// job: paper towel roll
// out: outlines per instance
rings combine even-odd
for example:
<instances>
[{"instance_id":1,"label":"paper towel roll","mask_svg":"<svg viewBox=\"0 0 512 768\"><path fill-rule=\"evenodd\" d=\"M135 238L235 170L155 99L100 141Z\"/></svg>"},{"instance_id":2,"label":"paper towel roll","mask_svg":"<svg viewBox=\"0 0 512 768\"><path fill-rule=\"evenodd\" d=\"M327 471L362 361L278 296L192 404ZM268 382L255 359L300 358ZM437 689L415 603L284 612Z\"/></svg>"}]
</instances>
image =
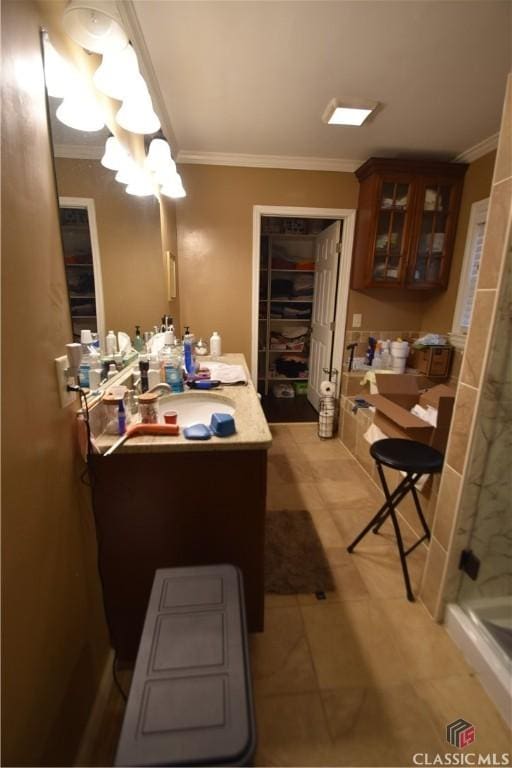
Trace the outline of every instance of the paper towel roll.
<instances>
[{"instance_id":1,"label":"paper towel roll","mask_svg":"<svg viewBox=\"0 0 512 768\"><path fill-rule=\"evenodd\" d=\"M320 385L320 391L321 395L329 395L334 396L335 392L335 387L333 383L329 381L323 381Z\"/></svg>"}]
</instances>

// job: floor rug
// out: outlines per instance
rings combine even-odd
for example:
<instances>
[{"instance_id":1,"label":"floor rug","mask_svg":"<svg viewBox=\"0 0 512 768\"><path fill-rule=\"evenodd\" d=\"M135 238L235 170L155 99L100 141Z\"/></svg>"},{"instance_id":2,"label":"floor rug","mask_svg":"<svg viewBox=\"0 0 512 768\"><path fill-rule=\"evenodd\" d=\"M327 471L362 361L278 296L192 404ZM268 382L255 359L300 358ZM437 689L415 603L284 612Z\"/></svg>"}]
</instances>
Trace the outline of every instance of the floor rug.
<instances>
[{"instance_id":1,"label":"floor rug","mask_svg":"<svg viewBox=\"0 0 512 768\"><path fill-rule=\"evenodd\" d=\"M305 510L294 511L281 510L277 511L267 511L266 518L265 567L265 589L266 593L291 594L325 592L334 590L333 578L320 540L309 512Z\"/></svg>"}]
</instances>

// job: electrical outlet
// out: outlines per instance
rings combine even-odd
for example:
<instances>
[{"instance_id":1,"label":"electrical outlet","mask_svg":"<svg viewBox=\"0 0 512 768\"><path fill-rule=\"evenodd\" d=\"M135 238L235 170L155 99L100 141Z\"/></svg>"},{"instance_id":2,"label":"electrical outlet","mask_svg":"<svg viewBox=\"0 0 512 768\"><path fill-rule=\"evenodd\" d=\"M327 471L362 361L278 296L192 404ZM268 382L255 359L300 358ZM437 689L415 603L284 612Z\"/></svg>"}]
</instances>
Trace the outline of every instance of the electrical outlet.
<instances>
[{"instance_id":1,"label":"electrical outlet","mask_svg":"<svg viewBox=\"0 0 512 768\"><path fill-rule=\"evenodd\" d=\"M353 314L352 327L355 328L360 328L362 324L362 315L360 314Z\"/></svg>"},{"instance_id":2,"label":"electrical outlet","mask_svg":"<svg viewBox=\"0 0 512 768\"><path fill-rule=\"evenodd\" d=\"M55 359L57 380L57 385L61 403L61 407L64 408L75 403L76 397L76 393L67 391L68 378L66 374L66 371L69 365L67 356L62 356Z\"/></svg>"}]
</instances>

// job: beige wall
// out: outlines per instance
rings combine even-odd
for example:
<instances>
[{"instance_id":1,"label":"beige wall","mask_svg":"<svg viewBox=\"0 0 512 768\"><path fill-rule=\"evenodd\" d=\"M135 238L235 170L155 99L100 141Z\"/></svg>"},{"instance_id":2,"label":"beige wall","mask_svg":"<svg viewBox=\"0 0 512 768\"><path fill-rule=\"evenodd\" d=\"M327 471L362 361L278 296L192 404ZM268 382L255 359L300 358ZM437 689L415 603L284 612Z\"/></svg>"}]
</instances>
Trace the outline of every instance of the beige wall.
<instances>
[{"instance_id":1,"label":"beige wall","mask_svg":"<svg viewBox=\"0 0 512 768\"><path fill-rule=\"evenodd\" d=\"M47 124L39 39L39 16L35 2L2 2L2 412L2 764L7 765L70 765L92 704L108 648L96 562L94 524L85 487L78 480L84 465L77 459L73 408L60 409L53 359L62 353L71 333Z\"/></svg>"},{"instance_id":2,"label":"beige wall","mask_svg":"<svg viewBox=\"0 0 512 768\"><path fill-rule=\"evenodd\" d=\"M127 194L124 186L115 181L114 172L103 167L99 161L56 158L55 163L60 196L89 197L94 199L96 212L103 281L106 329L125 330L133 338L135 324L141 325L142 330L150 330L167 313L173 314L174 306L167 301L160 219L160 205L155 197L137 197ZM170 200L166 207L169 233L165 234L172 245L175 235L175 223L173 219L173 204Z\"/></svg>"},{"instance_id":3,"label":"beige wall","mask_svg":"<svg viewBox=\"0 0 512 768\"><path fill-rule=\"evenodd\" d=\"M180 272L180 295L182 324L189 324L196 333L209 338L213 329L221 331L225 351L242 351L250 360L253 205L324 207L356 209L359 186L356 177L350 173L316 172L195 165L183 165L180 169L187 192L186 199L177 201L178 245ZM351 291L350 312L361 312L371 325L384 315L386 327L416 328L419 323L417 302L402 296L395 298L391 306L384 295L369 296Z\"/></svg>"},{"instance_id":4,"label":"beige wall","mask_svg":"<svg viewBox=\"0 0 512 768\"><path fill-rule=\"evenodd\" d=\"M437 294L424 304L421 325L421 331L444 333L451 330L462 264L471 209L473 203L486 198L490 195L496 152L493 151L470 164L465 176L460 212L448 287L445 291Z\"/></svg>"}]
</instances>

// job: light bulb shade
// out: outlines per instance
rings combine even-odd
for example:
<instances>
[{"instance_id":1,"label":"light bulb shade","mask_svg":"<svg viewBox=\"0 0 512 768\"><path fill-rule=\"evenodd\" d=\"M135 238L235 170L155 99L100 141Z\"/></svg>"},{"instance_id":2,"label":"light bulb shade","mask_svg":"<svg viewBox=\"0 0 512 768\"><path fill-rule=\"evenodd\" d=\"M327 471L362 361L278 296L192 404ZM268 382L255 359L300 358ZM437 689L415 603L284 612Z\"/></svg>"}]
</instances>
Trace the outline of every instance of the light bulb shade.
<instances>
[{"instance_id":1,"label":"light bulb shade","mask_svg":"<svg viewBox=\"0 0 512 768\"><path fill-rule=\"evenodd\" d=\"M130 182L126 188L126 192L131 195L142 197L153 195L155 194L155 187L152 179L140 166L135 165L134 173Z\"/></svg>"},{"instance_id":2,"label":"light bulb shade","mask_svg":"<svg viewBox=\"0 0 512 768\"><path fill-rule=\"evenodd\" d=\"M66 94L70 92L73 80L76 76L71 68L66 62L57 52L49 40L46 33L43 38L44 42L44 74L47 91L49 96L60 98L64 98Z\"/></svg>"},{"instance_id":3,"label":"light bulb shade","mask_svg":"<svg viewBox=\"0 0 512 768\"><path fill-rule=\"evenodd\" d=\"M100 131L104 126L104 121L102 113L92 94L85 88L78 87L66 96L56 111L56 117L64 124L74 129L89 132Z\"/></svg>"},{"instance_id":4,"label":"light bulb shade","mask_svg":"<svg viewBox=\"0 0 512 768\"><path fill-rule=\"evenodd\" d=\"M129 43L125 48L111 52L106 52L103 56L102 62L94 74L93 79L94 84L101 92L114 99L119 100L123 100L131 88L139 73L137 58L135 51Z\"/></svg>"},{"instance_id":5,"label":"light bulb shade","mask_svg":"<svg viewBox=\"0 0 512 768\"><path fill-rule=\"evenodd\" d=\"M161 169L169 167L172 162L171 151L169 144L165 139L159 138L154 138L150 144L146 162L148 170L156 173Z\"/></svg>"},{"instance_id":6,"label":"light bulb shade","mask_svg":"<svg viewBox=\"0 0 512 768\"><path fill-rule=\"evenodd\" d=\"M71 0L64 11L62 22L66 33L77 43L89 51L103 54L107 51L121 50L129 43L125 32L114 0Z\"/></svg>"},{"instance_id":7,"label":"light bulb shade","mask_svg":"<svg viewBox=\"0 0 512 768\"><path fill-rule=\"evenodd\" d=\"M166 196L174 199L178 198L182 198L186 196L186 193L182 183L181 176L177 173L175 173L172 178L167 181L160 189L160 193Z\"/></svg>"},{"instance_id":8,"label":"light bulb shade","mask_svg":"<svg viewBox=\"0 0 512 768\"><path fill-rule=\"evenodd\" d=\"M115 176L115 180L123 184L129 184L136 179L138 174L140 170L131 156L127 155L123 163Z\"/></svg>"},{"instance_id":9,"label":"light bulb shade","mask_svg":"<svg viewBox=\"0 0 512 768\"><path fill-rule=\"evenodd\" d=\"M105 152L100 162L106 168L117 171L121 168L128 158L128 154L119 142L113 135L107 139L105 147Z\"/></svg>"},{"instance_id":10,"label":"light bulb shade","mask_svg":"<svg viewBox=\"0 0 512 768\"><path fill-rule=\"evenodd\" d=\"M153 108L150 95L145 82L140 75L134 85L126 96L120 109L116 115L116 120L121 127L131 132L139 134L151 134L157 132L160 128L160 122Z\"/></svg>"},{"instance_id":11,"label":"light bulb shade","mask_svg":"<svg viewBox=\"0 0 512 768\"><path fill-rule=\"evenodd\" d=\"M155 177L158 184L163 185L172 184L174 181L177 174L176 165L174 161L171 157L167 164L167 165L162 166L155 171Z\"/></svg>"}]
</instances>

